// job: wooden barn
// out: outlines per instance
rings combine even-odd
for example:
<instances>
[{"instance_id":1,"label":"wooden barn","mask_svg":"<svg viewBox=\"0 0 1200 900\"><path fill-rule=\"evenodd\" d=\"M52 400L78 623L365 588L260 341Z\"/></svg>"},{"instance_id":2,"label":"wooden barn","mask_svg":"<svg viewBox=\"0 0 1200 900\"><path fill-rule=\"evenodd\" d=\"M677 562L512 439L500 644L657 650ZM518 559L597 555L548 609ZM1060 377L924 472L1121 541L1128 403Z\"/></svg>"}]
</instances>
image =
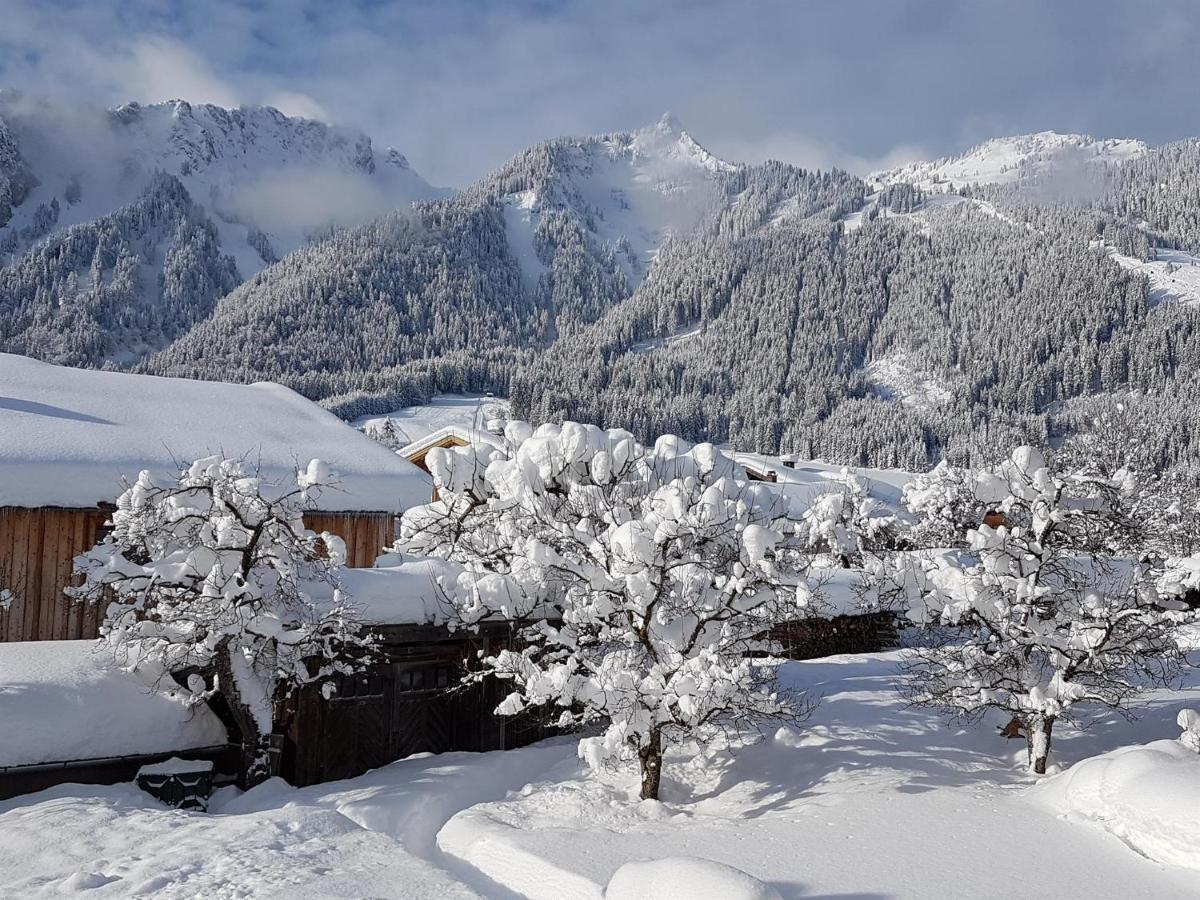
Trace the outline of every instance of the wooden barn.
<instances>
[{"instance_id":1,"label":"wooden barn","mask_svg":"<svg viewBox=\"0 0 1200 900\"><path fill-rule=\"evenodd\" d=\"M344 571L341 582L368 627L381 638L378 658L369 672L340 678L337 692L327 698L319 688L305 688L274 710L272 770L297 787L351 777L418 752L481 751L515 748L551 734L551 729L534 717L501 718L493 713L508 688L494 678L463 688L459 682L480 651L487 653L513 645L513 625L502 621L484 623L477 632L451 631L439 622L440 602L434 585L440 561L408 560L397 565ZM111 783L131 780L140 767L176 756L214 761L219 782L237 777L241 734L219 695L190 712L96 654L94 641L0 644L0 720L22 722L29 739L0 744L0 799L66 782Z\"/></svg>"},{"instance_id":2,"label":"wooden barn","mask_svg":"<svg viewBox=\"0 0 1200 900\"><path fill-rule=\"evenodd\" d=\"M353 776L417 752L486 751L520 746L548 735L549 731L531 717L503 718L493 712L510 689L494 677L470 686L460 685L463 675L477 664L480 652L487 655L515 645L515 625L502 620L481 623L477 631L453 630L443 624L447 613L436 585L439 575L448 571L442 560L409 557L378 568L343 572L340 588L349 595L361 618L380 639L378 660L367 673L340 677L336 692L327 699L318 687L302 688L285 706L275 708L276 772L298 787Z\"/></svg>"},{"instance_id":3,"label":"wooden barn","mask_svg":"<svg viewBox=\"0 0 1200 900\"><path fill-rule=\"evenodd\" d=\"M73 603L62 592L70 582L73 558L102 538L114 499L143 468L164 476L177 472L181 463L217 453L243 458L266 479L286 484L313 457L327 461L339 477L338 490L323 493L320 509L305 515L309 528L336 533L346 542L350 566L367 567L393 539L396 514L428 499L428 479L416 467L296 393L278 384L240 385L57 367L19 356L0 353L0 590L7 590L12 600L0 614L0 641L85 639L96 636L102 610Z\"/></svg>"}]
</instances>

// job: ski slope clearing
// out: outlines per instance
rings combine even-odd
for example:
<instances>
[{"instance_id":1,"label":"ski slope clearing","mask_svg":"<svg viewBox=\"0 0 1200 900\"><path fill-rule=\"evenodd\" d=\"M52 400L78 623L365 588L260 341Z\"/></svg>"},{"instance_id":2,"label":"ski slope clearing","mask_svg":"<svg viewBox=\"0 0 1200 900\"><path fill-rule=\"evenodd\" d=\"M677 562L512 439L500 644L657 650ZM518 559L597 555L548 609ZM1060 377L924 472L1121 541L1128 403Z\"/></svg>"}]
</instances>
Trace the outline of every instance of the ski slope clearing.
<instances>
[{"instance_id":1,"label":"ski slope clearing","mask_svg":"<svg viewBox=\"0 0 1200 900\"><path fill-rule=\"evenodd\" d=\"M1115 248L1100 241L1094 241L1090 246L1096 252L1105 253L1122 268L1142 274L1148 278L1150 286L1149 299L1152 304L1170 300L1191 303L1200 302L1200 257L1181 250L1159 248L1155 250L1155 258L1145 261L1118 253Z\"/></svg>"},{"instance_id":2,"label":"ski slope clearing","mask_svg":"<svg viewBox=\"0 0 1200 900\"><path fill-rule=\"evenodd\" d=\"M678 345L702 333L703 323L688 326L665 337L657 337L634 343L629 349L631 353L644 354L659 349Z\"/></svg>"},{"instance_id":3,"label":"ski slope clearing","mask_svg":"<svg viewBox=\"0 0 1200 900\"><path fill-rule=\"evenodd\" d=\"M1022 771L1023 742L1006 743L989 723L978 730L951 728L924 710L906 708L895 693L897 652L785 664L790 683L823 699L809 723L779 730L750 747L740 737L707 758L681 747L668 758L662 802L639 802L634 772L614 772L599 780L585 776L571 739L559 739L514 752L413 757L349 781L296 790L273 780L248 793L220 789L208 814L165 809L132 787L66 786L0 803L0 895L18 897L197 897L556 898L622 896L620 871L641 859L662 861L642 874L671 873L666 883L684 886L720 867L721 876L760 897L969 898L1195 898L1198 873L1174 864L1149 860L1106 831L1068 819ZM1055 743L1057 762L1081 774L1097 763L1081 761L1125 745L1177 738L1179 709L1200 706L1200 675L1181 690L1152 694L1138 723L1107 717L1084 733L1064 728ZM1195 797L1197 764L1171 789Z\"/></svg>"},{"instance_id":4,"label":"ski slope clearing","mask_svg":"<svg viewBox=\"0 0 1200 900\"><path fill-rule=\"evenodd\" d=\"M866 367L866 373L877 395L886 400L897 401L904 405L922 408L936 407L949 402L954 397L950 388L935 376L920 369L904 353L894 353L872 362Z\"/></svg>"},{"instance_id":5,"label":"ski slope clearing","mask_svg":"<svg viewBox=\"0 0 1200 900\"><path fill-rule=\"evenodd\" d=\"M361 430L382 427L389 418L398 439L404 444L415 442L434 432L450 426L460 427L464 429L482 429L489 420L510 418L510 406L506 399L482 395L445 394L434 396L428 404L406 407L381 415L364 416L352 421L350 425Z\"/></svg>"}]
</instances>

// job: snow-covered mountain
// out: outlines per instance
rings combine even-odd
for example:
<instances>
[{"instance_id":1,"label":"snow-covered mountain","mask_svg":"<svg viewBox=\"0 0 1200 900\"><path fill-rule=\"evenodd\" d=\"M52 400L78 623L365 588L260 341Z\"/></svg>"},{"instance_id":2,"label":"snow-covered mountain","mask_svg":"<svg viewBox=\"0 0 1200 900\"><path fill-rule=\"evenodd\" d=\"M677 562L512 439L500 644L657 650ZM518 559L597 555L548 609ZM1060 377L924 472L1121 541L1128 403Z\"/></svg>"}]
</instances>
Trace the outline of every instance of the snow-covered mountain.
<instances>
[{"instance_id":1,"label":"snow-covered mountain","mask_svg":"<svg viewBox=\"0 0 1200 900\"><path fill-rule=\"evenodd\" d=\"M496 195L502 203L510 248L519 260L524 276L534 285L546 271L546 262L538 251L540 226L547 214L567 215L580 223L595 247L611 249L632 285L643 279L665 239L690 234L709 211L725 202L728 177L740 168L716 157L703 148L669 112L656 123L635 131L584 138L564 138L536 145L481 182L479 191Z\"/></svg>"},{"instance_id":2,"label":"snow-covered mountain","mask_svg":"<svg viewBox=\"0 0 1200 900\"><path fill-rule=\"evenodd\" d=\"M1003 184L1038 175L1065 175L1074 170L1107 163L1122 163L1145 154L1148 148L1142 141L1131 139L1099 139L1085 135L1045 132L987 140L960 155L918 162L872 174L868 180L881 185L909 183L928 191L951 190L973 184Z\"/></svg>"},{"instance_id":3,"label":"snow-covered mountain","mask_svg":"<svg viewBox=\"0 0 1200 900\"><path fill-rule=\"evenodd\" d=\"M31 127L53 115L8 100L0 110L0 214L12 215L0 234L0 348L79 365L112 364L162 374L244 381L279 380L350 418L418 404L438 393L493 392L510 398L519 417L619 423L647 437L666 432L849 463L922 468L943 454L982 461L998 443L1039 442L1129 391L1158 392L1140 408L1156 423L1146 450L1162 465L1200 457L1200 423L1189 420L1200 387L1200 313L1200 264L1200 139L1164 145L1048 133L993 140L957 156L860 178L773 162L745 166L714 158L670 115L641 130L539 142L457 195L440 196L393 154L378 155L363 136L265 110L222 110L179 103L123 108L71 128ZM358 218L371 220L310 241L311 232Z\"/></svg>"},{"instance_id":4,"label":"snow-covered mountain","mask_svg":"<svg viewBox=\"0 0 1200 900\"><path fill-rule=\"evenodd\" d=\"M426 183L394 148L378 153L368 136L307 119L291 118L270 107L244 107L230 110L210 105L195 105L179 100L144 106L133 103L111 110L69 108L9 92L0 92L0 263L14 258L49 233L103 217L140 198L157 172L175 176L218 229L222 250L234 258L243 279L332 227L358 224L383 213L447 193Z\"/></svg>"}]
</instances>

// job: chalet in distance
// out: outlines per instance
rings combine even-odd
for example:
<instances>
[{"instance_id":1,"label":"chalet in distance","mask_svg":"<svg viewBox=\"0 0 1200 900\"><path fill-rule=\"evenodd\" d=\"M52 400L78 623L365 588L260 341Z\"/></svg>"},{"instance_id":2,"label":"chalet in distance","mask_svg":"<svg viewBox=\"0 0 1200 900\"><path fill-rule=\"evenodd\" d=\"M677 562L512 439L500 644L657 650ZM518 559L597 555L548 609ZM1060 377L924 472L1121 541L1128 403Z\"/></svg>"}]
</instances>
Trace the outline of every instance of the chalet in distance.
<instances>
[{"instance_id":1,"label":"chalet in distance","mask_svg":"<svg viewBox=\"0 0 1200 900\"><path fill-rule=\"evenodd\" d=\"M102 610L71 602L62 591L70 582L73 558L100 540L124 479L133 480L143 468L169 478L183 463L214 454L243 458L266 479L286 484L312 457L327 461L340 479L336 490L323 491L320 509L305 514L307 526L336 534L346 541L349 566L370 567L385 546L392 544L396 514L428 499L429 479L412 465L295 392L276 384L241 385L57 367L16 355L0 354L0 585L15 597L6 612L0 612L0 641L95 638Z\"/></svg>"}]
</instances>

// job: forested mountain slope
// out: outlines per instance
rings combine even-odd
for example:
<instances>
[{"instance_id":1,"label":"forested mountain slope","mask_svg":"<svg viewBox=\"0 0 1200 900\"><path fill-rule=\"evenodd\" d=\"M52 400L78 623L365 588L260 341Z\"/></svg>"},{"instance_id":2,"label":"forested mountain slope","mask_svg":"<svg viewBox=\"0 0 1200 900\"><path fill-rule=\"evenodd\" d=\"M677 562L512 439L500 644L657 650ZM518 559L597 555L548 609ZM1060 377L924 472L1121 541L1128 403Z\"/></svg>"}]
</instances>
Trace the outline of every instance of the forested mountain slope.
<instances>
[{"instance_id":1,"label":"forested mountain slope","mask_svg":"<svg viewBox=\"0 0 1200 900\"><path fill-rule=\"evenodd\" d=\"M0 130L0 196L15 213L0 235L16 247L0 276L0 337L9 349L72 363L133 365L143 371L206 378L283 381L349 418L416 403L439 391L488 390L511 397L517 416L617 423L647 435L667 432L850 463L922 468L944 455L975 463L1015 441L1050 439L1099 415L1137 418L1147 458L1160 467L1200 457L1200 382L1200 140L1149 148L1140 142L1048 133L989 141L960 156L860 177L775 163L752 166L718 160L669 117L639 131L548 141L530 148L456 196L406 201L368 224L328 230L254 274L229 261L229 227L242 227L242 253L255 234L220 201L230 166L227 151L199 153L188 115L176 106L169 144L182 154L178 179L152 178L122 211L87 221L85 230L61 231L62 201L48 239L22 235L56 213L35 203L46 185ZM282 120L306 154L334 156L371 179L390 164L326 126ZM204 109L201 132L228 115L245 121L226 133L256 134L278 113ZM188 180L212 169L205 199ZM258 160L262 137L237 151ZM279 235L262 233L267 261ZM147 109L113 113L140 121Z\"/></svg>"},{"instance_id":2,"label":"forested mountain slope","mask_svg":"<svg viewBox=\"0 0 1200 900\"><path fill-rule=\"evenodd\" d=\"M424 182L394 149L377 155L368 137L313 121L290 118L267 107L226 109L177 101L146 106L131 104L109 111L73 107L0 91L0 311L0 349L33 354L54 362L89 365L133 360L162 346L212 311L214 300L283 255L334 230L368 221L386 212L445 194ZM115 275L116 286L76 282L82 269ZM170 254L164 254L162 230L183 217L188 227L172 231ZM95 262L80 257L89 241L101 253ZM113 254L136 259L136 270L107 258ZM50 332L60 326L69 332L60 338Z\"/></svg>"}]
</instances>

